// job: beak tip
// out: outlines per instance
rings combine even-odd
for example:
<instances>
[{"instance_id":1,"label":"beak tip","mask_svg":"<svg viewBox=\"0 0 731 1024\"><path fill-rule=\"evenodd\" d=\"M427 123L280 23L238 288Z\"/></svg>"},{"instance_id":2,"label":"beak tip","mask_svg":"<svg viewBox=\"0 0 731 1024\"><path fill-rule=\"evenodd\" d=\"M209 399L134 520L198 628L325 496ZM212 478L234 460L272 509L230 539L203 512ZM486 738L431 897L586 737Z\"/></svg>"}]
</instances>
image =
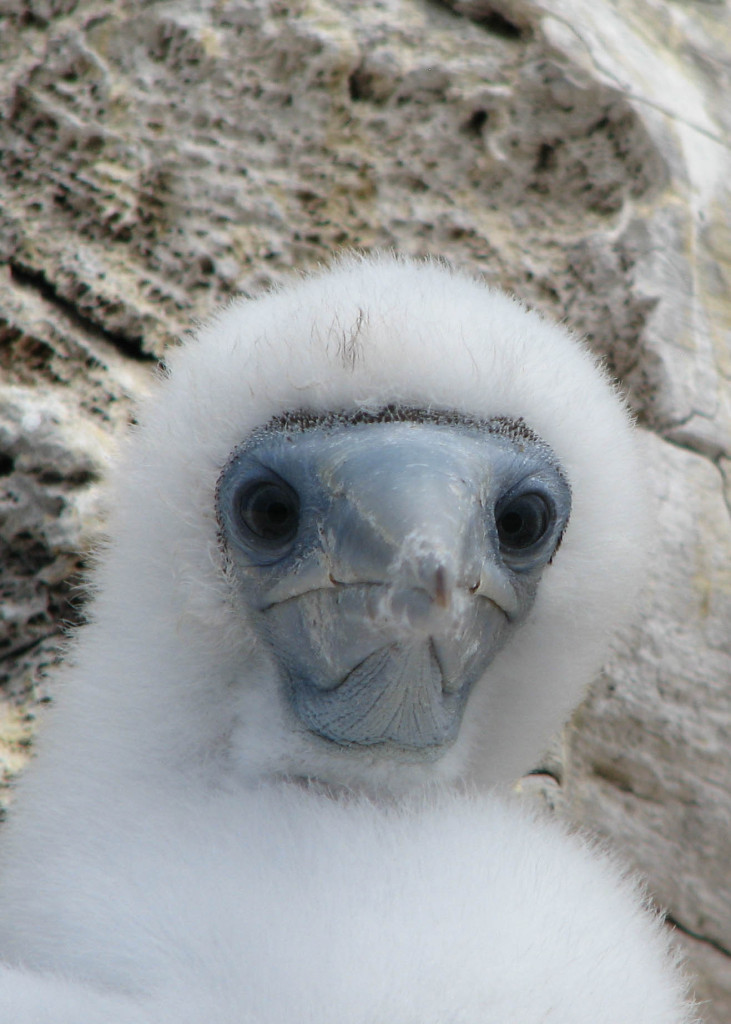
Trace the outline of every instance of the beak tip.
<instances>
[{"instance_id":1,"label":"beak tip","mask_svg":"<svg viewBox=\"0 0 731 1024\"><path fill-rule=\"evenodd\" d=\"M447 610L450 605L450 589L448 585L446 572L444 567L440 566L435 570L434 581L434 600L438 607Z\"/></svg>"}]
</instances>

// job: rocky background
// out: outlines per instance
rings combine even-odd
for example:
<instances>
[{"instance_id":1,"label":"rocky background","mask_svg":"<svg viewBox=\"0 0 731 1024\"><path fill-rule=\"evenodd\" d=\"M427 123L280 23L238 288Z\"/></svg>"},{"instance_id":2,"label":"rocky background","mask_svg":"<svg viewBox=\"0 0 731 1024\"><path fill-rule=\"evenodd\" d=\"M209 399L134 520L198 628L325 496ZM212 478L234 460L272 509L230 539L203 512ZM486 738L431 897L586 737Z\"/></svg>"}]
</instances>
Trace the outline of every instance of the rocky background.
<instances>
[{"instance_id":1,"label":"rocky background","mask_svg":"<svg viewBox=\"0 0 731 1024\"><path fill-rule=\"evenodd\" d=\"M348 246L443 255L584 332L624 384L642 429L656 502L657 544L643 620L622 643L554 751L521 788L608 838L644 875L689 958L707 1024L731 1022L731 468L731 10L724 0L183 0L139 3L128 0L0 0L0 683L0 758L3 792L29 753L36 719L54 691L45 671L56 659L65 624L78 620L83 602L77 575L103 523L103 481L107 460L165 346L234 292L255 292Z\"/></svg>"}]
</instances>

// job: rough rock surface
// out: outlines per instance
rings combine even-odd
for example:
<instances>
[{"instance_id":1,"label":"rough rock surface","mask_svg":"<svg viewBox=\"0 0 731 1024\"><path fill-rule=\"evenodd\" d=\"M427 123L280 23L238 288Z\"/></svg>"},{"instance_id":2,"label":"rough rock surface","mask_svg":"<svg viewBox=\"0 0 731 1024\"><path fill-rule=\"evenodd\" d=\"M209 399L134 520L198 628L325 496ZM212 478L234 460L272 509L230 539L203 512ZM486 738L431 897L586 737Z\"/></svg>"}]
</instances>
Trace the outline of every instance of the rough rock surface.
<instances>
[{"instance_id":1,"label":"rough rock surface","mask_svg":"<svg viewBox=\"0 0 731 1024\"><path fill-rule=\"evenodd\" d=\"M38 707L53 691L42 670L56 657L63 623L78 618L82 596L70 587L103 524L101 479L109 452L165 345L235 291L254 291L347 245L444 255L582 330L625 385L646 436L652 487L657 499L657 546L643 620L621 644L550 759L524 789L540 789L558 810L607 836L640 870L680 931L709 1024L731 1020L731 483L731 87L731 12L726 2L679 0L284 0L181 0L136 4L128 0L5 0L0 9L0 544L1 566L0 654L6 701L0 720L0 764L7 779L25 759Z\"/></svg>"}]
</instances>

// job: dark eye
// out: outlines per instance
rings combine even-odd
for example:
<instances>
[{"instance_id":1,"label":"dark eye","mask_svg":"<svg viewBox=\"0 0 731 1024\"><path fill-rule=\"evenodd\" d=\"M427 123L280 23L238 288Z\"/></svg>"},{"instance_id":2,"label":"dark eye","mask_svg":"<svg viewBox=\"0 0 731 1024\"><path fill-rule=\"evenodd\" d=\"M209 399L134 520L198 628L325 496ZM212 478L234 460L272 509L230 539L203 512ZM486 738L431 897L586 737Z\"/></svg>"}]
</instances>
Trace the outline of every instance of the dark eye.
<instances>
[{"instance_id":1,"label":"dark eye","mask_svg":"<svg viewBox=\"0 0 731 1024\"><path fill-rule=\"evenodd\" d=\"M238 501L238 509L241 520L251 533L257 538L270 543L281 544L292 540L296 534L299 522L299 502L296 492L283 482L266 480L252 484L243 491Z\"/></svg>"},{"instance_id":2,"label":"dark eye","mask_svg":"<svg viewBox=\"0 0 731 1024\"><path fill-rule=\"evenodd\" d=\"M501 546L505 552L520 552L531 547L540 541L548 531L552 518L550 509L545 499L539 493L525 493L510 499L496 510L496 524Z\"/></svg>"}]
</instances>

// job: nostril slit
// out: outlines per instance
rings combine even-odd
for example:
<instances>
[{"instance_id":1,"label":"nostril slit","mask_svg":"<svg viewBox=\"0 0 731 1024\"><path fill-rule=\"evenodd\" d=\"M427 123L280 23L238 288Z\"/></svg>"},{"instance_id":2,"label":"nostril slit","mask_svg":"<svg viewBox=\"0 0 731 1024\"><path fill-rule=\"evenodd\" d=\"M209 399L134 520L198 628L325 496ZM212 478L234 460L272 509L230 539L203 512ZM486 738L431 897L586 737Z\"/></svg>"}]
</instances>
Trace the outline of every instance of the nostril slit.
<instances>
[{"instance_id":1,"label":"nostril slit","mask_svg":"<svg viewBox=\"0 0 731 1024\"><path fill-rule=\"evenodd\" d=\"M475 583L467 588L470 594L473 594L477 592L480 586L480 580L478 579Z\"/></svg>"}]
</instances>

